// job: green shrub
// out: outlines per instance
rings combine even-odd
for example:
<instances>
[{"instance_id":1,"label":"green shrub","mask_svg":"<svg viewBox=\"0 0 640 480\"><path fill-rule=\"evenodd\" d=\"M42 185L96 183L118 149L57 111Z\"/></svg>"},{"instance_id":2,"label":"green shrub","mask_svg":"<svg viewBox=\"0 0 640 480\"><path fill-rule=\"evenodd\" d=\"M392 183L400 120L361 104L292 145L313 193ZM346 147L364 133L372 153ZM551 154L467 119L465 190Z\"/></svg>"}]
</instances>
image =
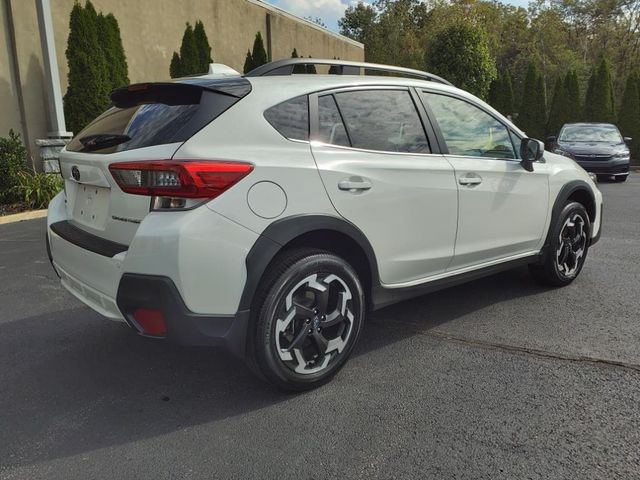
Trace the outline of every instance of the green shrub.
<instances>
[{"instance_id":1,"label":"green shrub","mask_svg":"<svg viewBox=\"0 0 640 480\"><path fill-rule=\"evenodd\" d=\"M20 138L20 135L10 129L8 137L4 138L0 137L0 203L11 203L17 201L17 197L11 188L16 185L18 174L27 170L27 151Z\"/></svg>"},{"instance_id":2,"label":"green shrub","mask_svg":"<svg viewBox=\"0 0 640 480\"><path fill-rule=\"evenodd\" d=\"M209 68L209 64L213 62L211 54L211 48L202 22L198 20L193 28L187 21L180 48L180 53L174 52L170 64L170 74L171 78L177 78L187 76L207 73Z\"/></svg>"},{"instance_id":3,"label":"green shrub","mask_svg":"<svg viewBox=\"0 0 640 480\"><path fill-rule=\"evenodd\" d=\"M481 98L486 98L492 81L497 77L496 62L490 52L486 32L468 23L459 23L450 26L437 33L426 50L425 59L427 70L442 76L458 87L464 89Z\"/></svg>"},{"instance_id":4,"label":"green shrub","mask_svg":"<svg viewBox=\"0 0 640 480\"><path fill-rule=\"evenodd\" d=\"M63 179L57 174L35 173L23 171L17 174L17 183L12 189L19 199L25 202L32 209L46 208L53 197L63 189Z\"/></svg>"}]
</instances>

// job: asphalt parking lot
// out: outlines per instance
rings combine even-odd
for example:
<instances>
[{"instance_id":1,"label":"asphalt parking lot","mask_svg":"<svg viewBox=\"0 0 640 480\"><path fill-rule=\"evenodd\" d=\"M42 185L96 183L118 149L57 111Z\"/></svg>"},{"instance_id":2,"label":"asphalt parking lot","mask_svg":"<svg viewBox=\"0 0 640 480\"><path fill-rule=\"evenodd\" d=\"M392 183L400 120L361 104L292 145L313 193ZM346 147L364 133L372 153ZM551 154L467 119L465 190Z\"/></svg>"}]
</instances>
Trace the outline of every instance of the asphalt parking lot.
<instances>
[{"instance_id":1,"label":"asphalt parking lot","mask_svg":"<svg viewBox=\"0 0 640 480\"><path fill-rule=\"evenodd\" d=\"M0 226L0 479L177 478L481 478L494 479L639 478L640 467L640 174L634 173L625 184L599 184L605 198L603 239L590 251L584 271L571 286L558 290L543 289L532 282L523 268L409 301L375 313L369 318L356 353L331 384L300 396L283 394L258 381L237 361L216 350L179 348L139 337L122 325L101 318L63 291L48 263L43 241L44 219Z\"/></svg>"}]
</instances>

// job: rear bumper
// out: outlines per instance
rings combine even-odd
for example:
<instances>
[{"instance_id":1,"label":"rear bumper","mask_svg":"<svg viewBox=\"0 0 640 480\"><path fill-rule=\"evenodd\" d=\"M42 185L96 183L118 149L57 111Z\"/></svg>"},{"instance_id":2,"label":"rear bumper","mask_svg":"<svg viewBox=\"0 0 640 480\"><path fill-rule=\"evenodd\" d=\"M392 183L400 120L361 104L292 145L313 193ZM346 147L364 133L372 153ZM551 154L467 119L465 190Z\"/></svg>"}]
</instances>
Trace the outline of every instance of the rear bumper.
<instances>
[{"instance_id":1,"label":"rear bumper","mask_svg":"<svg viewBox=\"0 0 640 480\"><path fill-rule=\"evenodd\" d=\"M135 274L124 274L119 285L116 302L126 322L140 335L148 336L142 327L136 321L133 315L134 311L141 308L157 309L162 312L166 326L166 336L161 338L176 344L194 346L210 346L223 347L240 358L244 358L246 335L249 318L249 311L240 311L233 315L205 315L192 312L187 308L173 281L167 277Z\"/></svg>"},{"instance_id":2,"label":"rear bumper","mask_svg":"<svg viewBox=\"0 0 640 480\"><path fill-rule=\"evenodd\" d=\"M183 345L206 346L221 346L240 356L244 356L244 340L249 316L248 312L238 311L246 276L245 257L257 235L205 208L178 214L149 214L141 224L129 246L106 241L78 227L68 218L63 195L59 195L49 204L48 225L46 240L50 260L64 287L81 301L102 315L111 319L125 322L142 335L147 335L133 319L132 313L137 307L162 311L166 325L166 341Z\"/></svg>"}]
</instances>

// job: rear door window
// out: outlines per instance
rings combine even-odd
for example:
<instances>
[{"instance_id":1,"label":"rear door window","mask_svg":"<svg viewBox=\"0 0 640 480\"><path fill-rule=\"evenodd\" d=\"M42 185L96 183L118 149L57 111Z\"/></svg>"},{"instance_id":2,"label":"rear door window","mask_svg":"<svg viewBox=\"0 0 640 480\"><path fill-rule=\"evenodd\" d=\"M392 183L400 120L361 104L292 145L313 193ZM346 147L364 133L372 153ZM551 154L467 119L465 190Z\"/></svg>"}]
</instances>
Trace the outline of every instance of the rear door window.
<instances>
[{"instance_id":1,"label":"rear door window","mask_svg":"<svg viewBox=\"0 0 640 480\"><path fill-rule=\"evenodd\" d=\"M308 97L305 95L288 100L270 108L265 111L264 115L267 121L284 137L291 140L299 140L308 141L309 137L309 120Z\"/></svg>"},{"instance_id":2,"label":"rear door window","mask_svg":"<svg viewBox=\"0 0 640 480\"><path fill-rule=\"evenodd\" d=\"M329 144L343 146L351 146L343 121L339 112L333 95L326 95L318 98L318 104L319 122L318 129L319 141Z\"/></svg>"},{"instance_id":3,"label":"rear door window","mask_svg":"<svg viewBox=\"0 0 640 480\"><path fill-rule=\"evenodd\" d=\"M421 120L409 92L405 90L384 90L363 90L343 92L335 94L337 105L346 126L347 133L352 147L371 150L407 153L427 153L431 152Z\"/></svg>"}]
</instances>

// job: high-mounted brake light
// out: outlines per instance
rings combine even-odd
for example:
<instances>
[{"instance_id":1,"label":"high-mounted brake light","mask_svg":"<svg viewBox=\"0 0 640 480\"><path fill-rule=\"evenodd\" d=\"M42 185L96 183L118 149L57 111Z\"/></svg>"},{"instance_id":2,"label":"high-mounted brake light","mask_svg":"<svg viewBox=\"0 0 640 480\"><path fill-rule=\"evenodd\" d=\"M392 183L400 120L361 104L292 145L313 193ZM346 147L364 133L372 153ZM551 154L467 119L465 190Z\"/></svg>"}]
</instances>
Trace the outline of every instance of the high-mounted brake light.
<instances>
[{"instance_id":1,"label":"high-mounted brake light","mask_svg":"<svg viewBox=\"0 0 640 480\"><path fill-rule=\"evenodd\" d=\"M149 196L181 198L193 198L211 199L218 196L241 180L253 170L253 165L248 163L217 161L185 160L179 161L163 160L161 161L146 161L114 163L109 166L110 172L121 189L126 193Z\"/></svg>"}]
</instances>

